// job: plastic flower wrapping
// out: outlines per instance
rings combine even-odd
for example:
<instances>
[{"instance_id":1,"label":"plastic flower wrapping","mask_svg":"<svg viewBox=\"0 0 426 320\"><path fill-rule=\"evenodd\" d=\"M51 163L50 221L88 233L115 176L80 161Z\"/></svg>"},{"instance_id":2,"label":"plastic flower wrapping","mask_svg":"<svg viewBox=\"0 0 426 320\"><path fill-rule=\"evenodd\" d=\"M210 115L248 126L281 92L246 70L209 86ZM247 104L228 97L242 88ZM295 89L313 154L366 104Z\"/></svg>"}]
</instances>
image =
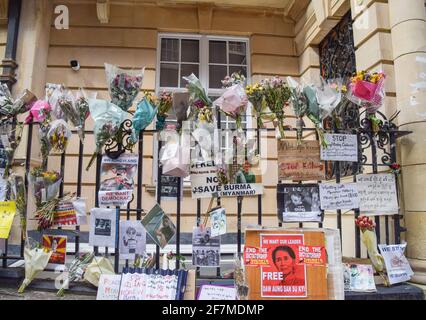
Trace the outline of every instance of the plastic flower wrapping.
<instances>
[{"instance_id":1,"label":"plastic flower wrapping","mask_svg":"<svg viewBox=\"0 0 426 320\"><path fill-rule=\"evenodd\" d=\"M132 124L133 122L133 141L137 141L139 137L139 133L149 126L155 117L157 112L157 108L153 106L153 105L149 96L145 96L138 104L135 114L134 113Z\"/></svg>"},{"instance_id":2,"label":"plastic flower wrapping","mask_svg":"<svg viewBox=\"0 0 426 320\"><path fill-rule=\"evenodd\" d=\"M87 268L92 261L94 257L94 253L85 253L76 256L72 262L68 269L68 274L63 283L61 287L57 293L57 296L64 297L65 290L71 282L76 282L82 280Z\"/></svg>"},{"instance_id":3,"label":"plastic flower wrapping","mask_svg":"<svg viewBox=\"0 0 426 320\"><path fill-rule=\"evenodd\" d=\"M63 85L57 84L47 83L45 87L45 99L49 104L51 108L51 114L53 118L58 119L65 119L66 121L66 116L59 103L64 96L68 96L69 95L68 91Z\"/></svg>"},{"instance_id":4,"label":"plastic flower wrapping","mask_svg":"<svg viewBox=\"0 0 426 320\"><path fill-rule=\"evenodd\" d=\"M308 105L308 110L307 115L314 125L316 129L321 145L326 148L329 146L325 138L325 132L322 123L322 119L320 116L320 109L316 97L315 87L311 86L304 86L303 92L306 97Z\"/></svg>"},{"instance_id":5,"label":"plastic flower wrapping","mask_svg":"<svg viewBox=\"0 0 426 320\"><path fill-rule=\"evenodd\" d=\"M368 113L374 113L383 105L385 94L384 89L384 85L386 76L383 72L379 72L371 73L364 71L359 71L351 78L348 87L348 91L347 95L348 99L361 107L365 107Z\"/></svg>"},{"instance_id":6,"label":"plastic flower wrapping","mask_svg":"<svg viewBox=\"0 0 426 320\"><path fill-rule=\"evenodd\" d=\"M141 88L144 75L145 68L138 70L129 71L118 68L117 66L105 63L105 67L106 75L111 101L114 104L124 111L127 111L132 105Z\"/></svg>"},{"instance_id":7,"label":"plastic flower wrapping","mask_svg":"<svg viewBox=\"0 0 426 320\"><path fill-rule=\"evenodd\" d=\"M4 171L3 178L8 178L14 161L15 152L21 142L23 130L23 125L18 123L14 130L11 125L6 125L4 124L0 126L0 136L2 136L2 143L3 147L0 152L4 153L4 157L6 162L4 167Z\"/></svg>"},{"instance_id":8,"label":"plastic flower wrapping","mask_svg":"<svg viewBox=\"0 0 426 320\"><path fill-rule=\"evenodd\" d=\"M155 98L154 96L153 100L157 107L157 116L156 127L159 131L163 130L165 126L165 122L168 116L168 114L173 104L172 95L173 94L165 92L161 92L159 96Z\"/></svg>"},{"instance_id":9,"label":"plastic flower wrapping","mask_svg":"<svg viewBox=\"0 0 426 320\"><path fill-rule=\"evenodd\" d=\"M45 123L51 120L51 109L50 105L47 101L43 100L37 100L31 107L29 111L29 115L27 117L25 121L25 123L29 124L32 123Z\"/></svg>"},{"instance_id":10,"label":"plastic flower wrapping","mask_svg":"<svg viewBox=\"0 0 426 320\"><path fill-rule=\"evenodd\" d=\"M179 135L175 129L177 129L173 126L168 126L167 129L161 132L161 140L166 142L160 151L160 162L162 167L162 171L163 175L177 177L185 178L189 175L190 159L190 142L189 135Z\"/></svg>"},{"instance_id":11,"label":"plastic flower wrapping","mask_svg":"<svg viewBox=\"0 0 426 320\"><path fill-rule=\"evenodd\" d=\"M284 123L285 117L285 108L288 104L290 97L291 93L290 89L287 85L280 77L275 77L270 79L265 79L261 81L261 85L264 89L264 95L266 104L270 109L274 115L275 121L277 122L278 128L277 137L282 140L285 136L285 127Z\"/></svg>"},{"instance_id":12,"label":"plastic flower wrapping","mask_svg":"<svg viewBox=\"0 0 426 320\"><path fill-rule=\"evenodd\" d=\"M26 90L15 100L12 96L8 87L6 84L0 84L0 120L8 119L12 118L20 114L27 112L31 107L32 103L34 103L37 99L34 94L27 90Z\"/></svg>"},{"instance_id":13,"label":"plastic flower wrapping","mask_svg":"<svg viewBox=\"0 0 426 320\"><path fill-rule=\"evenodd\" d=\"M373 266L375 269L385 281L385 284L389 284L387 278L384 274L385 264L384 259L378 251L377 241L377 237L375 231L376 224L372 219L366 216L359 216L355 221L356 226L360 227L361 233L361 237L363 244L367 247L368 254Z\"/></svg>"},{"instance_id":14,"label":"plastic flower wrapping","mask_svg":"<svg viewBox=\"0 0 426 320\"><path fill-rule=\"evenodd\" d=\"M266 100L264 94L265 89L261 84L257 83L256 84L247 86L246 91L247 97L252 106L253 112L257 120L257 128L264 128L264 121L270 122L274 120L275 116L267 105Z\"/></svg>"},{"instance_id":15,"label":"plastic flower wrapping","mask_svg":"<svg viewBox=\"0 0 426 320\"><path fill-rule=\"evenodd\" d=\"M320 118L324 119L328 117L331 117L333 113L339 105L342 100L342 80L340 79L326 81L321 77L321 86L316 87L316 98L319 106L320 112Z\"/></svg>"},{"instance_id":16,"label":"plastic flower wrapping","mask_svg":"<svg viewBox=\"0 0 426 320\"><path fill-rule=\"evenodd\" d=\"M46 171L40 167L36 167L31 170L28 175L28 181L31 188L33 192L33 194L37 208L41 208L42 204L56 198L59 191L60 186L62 178L59 172L53 171Z\"/></svg>"},{"instance_id":17,"label":"plastic flower wrapping","mask_svg":"<svg viewBox=\"0 0 426 320\"><path fill-rule=\"evenodd\" d=\"M13 174L9 177L9 181L11 192L11 200L15 201L16 205L16 210L19 215L20 219L20 224L23 236L23 240L25 240L27 235L27 199L26 195L27 195L25 186L24 177Z\"/></svg>"},{"instance_id":18,"label":"plastic flower wrapping","mask_svg":"<svg viewBox=\"0 0 426 320\"><path fill-rule=\"evenodd\" d=\"M94 256L92 260L88 266L87 266L83 276L84 280L88 281L89 282L93 285L97 287L98 287L101 274L107 274L113 275L115 274L114 269L111 263L108 258L104 257L98 257Z\"/></svg>"},{"instance_id":19,"label":"plastic flower wrapping","mask_svg":"<svg viewBox=\"0 0 426 320\"><path fill-rule=\"evenodd\" d=\"M246 80L244 76L237 73L233 73L230 78L229 76L222 81L224 86L225 90L221 97L214 101L214 105L218 107L226 116L230 117L236 121L237 130L241 128L241 123L242 117L246 110L248 104L248 100L247 95L245 91L245 84Z\"/></svg>"},{"instance_id":20,"label":"plastic flower wrapping","mask_svg":"<svg viewBox=\"0 0 426 320\"><path fill-rule=\"evenodd\" d=\"M45 269L47 265L52 254L52 251L41 247L42 246L38 243L29 238L24 249L25 269L25 277L21 285L18 290L18 293L24 293L26 287L30 284L37 274Z\"/></svg>"},{"instance_id":21,"label":"plastic flower wrapping","mask_svg":"<svg viewBox=\"0 0 426 320\"><path fill-rule=\"evenodd\" d=\"M49 149L51 151L59 153L64 153L68 144L69 140L71 137L72 133L65 121L61 119L62 120L55 120L50 123L49 130L47 134L48 137Z\"/></svg>"},{"instance_id":22,"label":"plastic flower wrapping","mask_svg":"<svg viewBox=\"0 0 426 320\"><path fill-rule=\"evenodd\" d=\"M294 113L297 118L296 123L297 138L298 144L302 144L303 133L303 129L305 125L303 118L308 114L309 108L307 98L304 94L303 89L293 78L289 77L288 76L287 81L291 92L291 96L290 100L293 107Z\"/></svg>"},{"instance_id":23,"label":"plastic flower wrapping","mask_svg":"<svg viewBox=\"0 0 426 320\"><path fill-rule=\"evenodd\" d=\"M110 102L104 100L94 99L88 99L89 105L90 113L94 121L94 133L95 139L96 149L86 169L88 171L91 166L96 158L101 152L103 147L108 140L115 136L124 120L126 119L126 115L127 113L114 104Z\"/></svg>"}]
</instances>

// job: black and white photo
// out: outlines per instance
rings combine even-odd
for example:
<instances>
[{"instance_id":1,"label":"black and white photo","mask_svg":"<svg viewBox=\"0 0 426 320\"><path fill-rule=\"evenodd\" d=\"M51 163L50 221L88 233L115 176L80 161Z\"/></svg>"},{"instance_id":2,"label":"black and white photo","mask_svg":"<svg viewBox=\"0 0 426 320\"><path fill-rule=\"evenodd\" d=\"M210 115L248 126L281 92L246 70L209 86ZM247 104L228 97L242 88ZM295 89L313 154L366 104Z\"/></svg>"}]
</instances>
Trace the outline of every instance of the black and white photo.
<instances>
[{"instance_id":1,"label":"black and white photo","mask_svg":"<svg viewBox=\"0 0 426 320\"><path fill-rule=\"evenodd\" d=\"M194 227L193 230L192 244L193 258L193 265L199 267L220 267L220 249L221 237L212 237L211 232L211 228L199 227Z\"/></svg>"},{"instance_id":2,"label":"black and white photo","mask_svg":"<svg viewBox=\"0 0 426 320\"><path fill-rule=\"evenodd\" d=\"M136 257L136 255L142 255L146 250L146 232L140 221L134 220L121 220L120 223L119 244L120 242L120 259L127 259L134 260Z\"/></svg>"},{"instance_id":3,"label":"black and white photo","mask_svg":"<svg viewBox=\"0 0 426 320\"><path fill-rule=\"evenodd\" d=\"M116 209L98 208L92 208L90 218L90 223L89 244L93 246L115 247L116 235L117 214Z\"/></svg>"},{"instance_id":4,"label":"black and white photo","mask_svg":"<svg viewBox=\"0 0 426 320\"><path fill-rule=\"evenodd\" d=\"M277 188L278 217L281 222L322 222L322 215L320 207L320 201L319 186L315 184L297 185L291 184L279 184Z\"/></svg>"}]
</instances>

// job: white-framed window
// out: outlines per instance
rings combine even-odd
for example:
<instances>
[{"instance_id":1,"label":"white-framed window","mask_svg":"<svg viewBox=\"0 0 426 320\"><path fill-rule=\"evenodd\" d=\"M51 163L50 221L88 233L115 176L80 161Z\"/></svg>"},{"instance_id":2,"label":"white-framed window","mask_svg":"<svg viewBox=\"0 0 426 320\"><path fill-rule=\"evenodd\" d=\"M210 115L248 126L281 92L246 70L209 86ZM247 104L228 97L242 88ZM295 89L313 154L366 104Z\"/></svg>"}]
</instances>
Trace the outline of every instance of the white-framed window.
<instances>
[{"instance_id":1,"label":"white-framed window","mask_svg":"<svg viewBox=\"0 0 426 320\"><path fill-rule=\"evenodd\" d=\"M249 38L243 37L173 33L159 33L158 38L157 52L156 93L164 91L171 92L185 92L186 81L181 78L194 72L213 101L223 93L221 80L235 72L241 72L247 79L247 83L251 83ZM220 120L222 129L234 130L236 125L234 120L221 114ZM252 128L251 111L248 107L247 116L242 121L243 128ZM225 135L220 143L223 151L232 148L232 141ZM157 172L157 156L154 152L153 181L156 184ZM173 122L175 118L172 111L167 121ZM156 139L154 139L154 151L157 151Z\"/></svg>"}]
</instances>

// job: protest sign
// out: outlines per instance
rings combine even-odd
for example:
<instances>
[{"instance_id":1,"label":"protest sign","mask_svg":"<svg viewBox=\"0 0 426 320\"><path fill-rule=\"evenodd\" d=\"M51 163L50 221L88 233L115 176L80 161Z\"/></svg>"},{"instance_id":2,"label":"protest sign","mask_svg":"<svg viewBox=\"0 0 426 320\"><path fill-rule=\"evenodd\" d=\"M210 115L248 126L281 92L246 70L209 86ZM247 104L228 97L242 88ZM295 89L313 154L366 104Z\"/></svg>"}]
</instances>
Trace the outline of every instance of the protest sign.
<instances>
[{"instance_id":1,"label":"protest sign","mask_svg":"<svg viewBox=\"0 0 426 320\"><path fill-rule=\"evenodd\" d=\"M319 185L320 189L320 201L322 210L352 209L359 208L359 199L357 185L356 183L338 184L331 183L327 184L323 183Z\"/></svg>"},{"instance_id":2,"label":"protest sign","mask_svg":"<svg viewBox=\"0 0 426 320\"><path fill-rule=\"evenodd\" d=\"M16 211L16 203L13 201L7 201L3 202L0 202L0 238L4 239L8 239L10 234L11 229Z\"/></svg>"},{"instance_id":3,"label":"protest sign","mask_svg":"<svg viewBox=\"0 0 426 320\"><path fill-rule=\"evenodd\" d=\"M409 281L414 273L407 259L404 254L407 245L405 242L404 244L388 245L378 245L379 249L384 259L389 282L391 285L394 284Z\"/></svg>"},{"instance_id":4,"label":"protest sign","mask_svg":"<svg viewBox=\"0 0 426 320\"><path fill-rule=\"evenodd\" d=\"M202 285L199 292L197 301L198 300L236 300L236 289L233 287L222 286L214 285Z\"/></svg>"},{"instance_id":5,"label":"protest sign","mask_svg":"<svg viewBox=\"0 0 426 320\"><path fill-rule=\"evenodd\" d=\"M332 161L339 161L358 162L358 140L357 135L343 134L325 134L325 138L329 145L326 147L321 146L321 160Z\"/></svg>"},{"instance_id":6,"label":"protest sign","mask_svg":"<svg viewBox=\"0 0 426 320\"><path fill-rule=\"evenodd\" d=\"M120 288L121 278L123 276L119 275L101 274L100 277L99 283L98 285L97 296L96 300L118 300Z\"/></svg>"},{"instance_id":7,"label":"protest sign","mask_svg":"<svg viewBox=\"0 0 426 320\"><path fill-rule=\"evenodd\" d=\"M117 216L116 209L96 208L91 209L90 222L89 245L94 246L115 247L116 239L116 232Z\"/></svg>"},{"instance_id":8,"label":"protest sign","mask_svg":"<svg viewBox=\"0 0 426 320\"><path fill-rule=\"evenodd\" d=\"M52 253L50 257L49 262L45 269L53 271L63 271L65 268L66 258L66 254L67 236L43 235L42 240L42 247L52 251Z\"/></svg>"}]
</instances>

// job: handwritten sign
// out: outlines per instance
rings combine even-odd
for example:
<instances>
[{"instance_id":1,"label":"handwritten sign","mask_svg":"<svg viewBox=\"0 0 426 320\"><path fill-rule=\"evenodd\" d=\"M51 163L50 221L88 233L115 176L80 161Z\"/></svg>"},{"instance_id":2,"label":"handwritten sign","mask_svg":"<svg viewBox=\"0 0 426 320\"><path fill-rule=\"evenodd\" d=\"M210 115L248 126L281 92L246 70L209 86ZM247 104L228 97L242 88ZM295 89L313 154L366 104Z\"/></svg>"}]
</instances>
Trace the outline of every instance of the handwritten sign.
<instances>
[{"instance_id":1,"label":"handwritten sign","mask_svg":"<svg viewBox=\"0 0 426 320\"><path fill-rule=\"evenodd\" d=\"M278 174L279 180L307 181L312 180L323 180L325 177L325 165L320 159L320 147L318 141L305 141L298 145L297 141L289 140L282 140L278 142Z\"/></svg>"},{"instance_id":2,"label":"handwritten sign","mask_svg":"<svg viewBox=\"0 0 426 320\"><path fill-rule=\"evenodd\" d=\"M113 275L101 274L98 287L97 296L97 300L118 300L119 296L120 287L121 279L121 275Z\"/></svg>"},{"instance_id":3,"label":"handwritten sign","mask_svg":"<svg viewBox=\"0 0 426 320\"><path fill-rule=\"evenodd\" d=\"M339 161L358 162L358 144L357 135L341 134L325 134L325 138L328 143L328 147L326 148L321 146L321 160L334 161Z\"/></svg>"},{"instance_id":4,"label":"handwritten sign","mask_svg":"<svg viewBox=\"0 0 426 320\"><path fill-rule=\"evenodd\" d=\"M356 183L340 184L333 184L320 184L320 197L321 209L326 210L349 209L354 209L359 207L359 200L357 184Z\"/></svg>"},{"instance_id":5,"label":"handwritten sign","mask_svg":"<svg viewBox=\"0 0 426 320\"><path fill-rule=\"evenodd\" d=\"M146 278L147 278L145 274L134 274L128 273L122 275L120 292L119 293L119 300L142 300L145 295L146 285Z\"/></svg>"},{"instance_id":6,"label":"handwritten sign","mask_svg":"<svg viewBox=\"0 0 426 320\"><path fill-rule=\"evenodd\" d=\"M360 203L360 211L366 215L388 215L397 214L399 210L397 196L395 177L393 174L375 174L371 175L357 175L357 184Z\"/></svg>"},{"instance_id":7,"label":"handwritten sign","mask_svg":"<svg viewBox=\"0 0 426 320\"><path fill-rule=\"evenodd\" d=\"M199 295L197 300L236 300L236 289L233 287L218 286L212 285L203 285L200 289Z\"/></svg>"}]
</instances>

